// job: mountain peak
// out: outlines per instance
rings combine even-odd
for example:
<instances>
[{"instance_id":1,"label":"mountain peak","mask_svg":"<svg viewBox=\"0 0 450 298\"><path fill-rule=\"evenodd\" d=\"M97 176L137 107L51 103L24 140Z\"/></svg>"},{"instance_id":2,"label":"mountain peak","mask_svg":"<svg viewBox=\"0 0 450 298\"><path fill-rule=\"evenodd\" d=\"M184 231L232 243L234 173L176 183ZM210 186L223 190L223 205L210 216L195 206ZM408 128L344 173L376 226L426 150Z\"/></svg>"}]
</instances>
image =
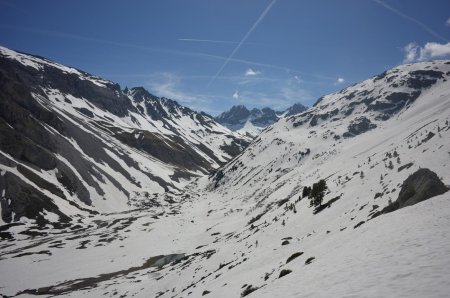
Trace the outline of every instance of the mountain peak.
<instances>
[{"instance_id":1,"label":"mountain peak","mask_svg":"<svg viewBox=\"0 0 450 298\"><path fill-rule=\"evenodd\" d=\"M288 108L285 112L284 116L286 117L290 116L306 111L308 108L300 103L295 103L295 104Z\"/></svg>"},{"instance_id":2,"label":"mountain peak","mask_svg":"<svg viewBox=\"0 0 450 298\"><path fill-rule=\"evenodd\" d=\"M229 111L234 114L241 114L239 113L245 114L249 113L249 111L245 105L234 105L234 107L233 105Z\"/></svg>"},{"instance_id":3,"label":"mountain peak","mask_svg":"<svg viewBox=\"0 0 450 298\"><path fill-rule=\"evenodd\" d=\"M132 87L132 88L128 90L128 94L132 96L134 99L139 101L143 100L147 98L156 99L158 99L158 97L152 94L142 86L137 86L139 87Z\"/></svg>"}]
</instances>

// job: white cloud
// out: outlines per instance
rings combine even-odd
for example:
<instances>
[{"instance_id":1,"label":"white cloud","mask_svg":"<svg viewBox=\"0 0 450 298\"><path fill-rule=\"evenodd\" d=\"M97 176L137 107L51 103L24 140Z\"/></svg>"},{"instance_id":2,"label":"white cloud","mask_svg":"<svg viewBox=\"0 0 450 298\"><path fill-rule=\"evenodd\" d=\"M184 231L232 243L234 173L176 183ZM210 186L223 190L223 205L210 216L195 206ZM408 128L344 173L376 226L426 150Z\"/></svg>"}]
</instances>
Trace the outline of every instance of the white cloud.
<instances>
[{"instance_id":1,"label":"white cloud","mask_svg":"<svg viewBox=\"0 0 450 298\"><path fill-rule=\"evenodd\" d=\"M236 90L232 96L233 99L238 100L240 96L239 95L239 91Z\"/></svg>"},{"instance_id":2,"label":"white cloud","mask_svg":"<svg viewBox=\"0 0 450 298\"><path fill-rule=\"evenodd\" d=\"M450 17L446 22L446 26L450 26Z\"/></svg>"},{"instance_id":3,"label":"white cloud","mask_svg":"<svg viewBox=\"0 0 450 298\"><path fill-rule=\"evenodd\" d=\"M422 60L426 60L436 58L441 58L445 57L450 56L450 42L449 42L445 44L441 44L433 42L426 43L424 47L420 49L420 59Z\"/></svg>"},{"instance_id":4,"label":"white cloud","mask_svg":"<svg viewBox=\"0 0 450 298\"><path fill-rule=\"evenodd\" d=\"M345 81L345 79L341 77L338 77L335 83L336 84L343 84Z\"/></svg>"},{"instance_id":5,"label":"white cloud","mask_svg":"<svg viewBox=\"0 0 450 298\"><path fill-rule=\"evenodd\" d=\"M182 82L181 77L175 74L166 72L164 73L157 73L151 74L148 78L149 80L146 86L150 92L160 97L165 97L177 101L181 104L195 110L202 111L211 112L210 105L211 107L212 97L205 94L199 94L192 91L187 88Z\"/></svg>"},{"instance_id":6,"label":"white cloud","mask_svg":"<svg viewBox=\"0 0 450 298\"><path fill-rule=\"evenodd\" d=\"M434 42L428 42L422 47L421 47L415 43L410 43L404 47L404 51L405 55L404 59L404 63L409 63L419 61L425 61L434 59L450 57L450 42L443 44L438 43Z\"/></svg>"},{"instance_id":7,"label":"white cloud","mask_svg":"<svg viewBox=\"0 0 450 298\"><path fill-rule=\"evenodd\" d=\"M188 95L183 92L179 90L180 79L176 75L169 73L162 73L160 74L156 74L152 75L152 78L149 84L151 91L157 93L155 94L159 96L181 101L189 102L195 99L192 96Z\"/></svg>"},{"instance_id":8,"label":"white cloud","mask_svg":"<svg viewBox=\"0 0 450 298\"><path fill-rule=\"evenodd\" d=\"M419 47L415 42L411 42L405 46L403 50L405 54L404 61L404 63L410 63L416 60L418 56L419 48Z\"/></svg>"},{"instance_id":9,"label":"white cloud","mask_svg":"<svg viewBox=\"0 0 450 298\"><path fill-rule=\"evenodd\" d=\"M245 76L255 76L261 74L261 72L260 71L256 71L251 68L248 68L245 73Z\"/></svg>"}]
</instances>

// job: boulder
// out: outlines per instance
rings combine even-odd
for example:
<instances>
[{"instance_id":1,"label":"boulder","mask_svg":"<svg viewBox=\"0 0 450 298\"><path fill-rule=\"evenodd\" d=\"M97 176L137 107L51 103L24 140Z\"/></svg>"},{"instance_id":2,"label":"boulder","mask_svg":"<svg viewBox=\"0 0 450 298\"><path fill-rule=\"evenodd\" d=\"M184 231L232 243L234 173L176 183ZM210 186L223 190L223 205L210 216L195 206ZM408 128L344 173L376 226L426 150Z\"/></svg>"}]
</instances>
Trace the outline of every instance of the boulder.
<instances>
[{"instance_id":1,"label":"boulder","mask_svg":"<svg viewBox=\"0 0 450 298\"><path fill-rule=\"evenodd\" d=\"M410 206L429 199L435 196L440 195L448 191L449 189L439 178L436 173L426 168L423 168L418 170L408 177L403 183L397 200L380 211L375 213L372 217L373 218L386 213L392 212L405 207Z\"/></svg>"}]
</instances>

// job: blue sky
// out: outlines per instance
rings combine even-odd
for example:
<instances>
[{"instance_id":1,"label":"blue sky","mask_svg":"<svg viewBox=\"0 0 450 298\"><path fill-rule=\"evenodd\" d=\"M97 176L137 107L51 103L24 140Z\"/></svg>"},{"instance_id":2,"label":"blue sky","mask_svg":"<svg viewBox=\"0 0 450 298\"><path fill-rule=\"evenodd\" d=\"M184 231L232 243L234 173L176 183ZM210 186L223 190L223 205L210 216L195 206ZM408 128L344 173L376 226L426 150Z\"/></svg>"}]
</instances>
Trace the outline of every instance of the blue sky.
<instances>
[{"instance_id":1,"label":"blue sky","mask_svg":"<svg viewBox=\"0 0 450 298\"><path fill-rule=\"evenodd\" d=\"M236 104L244 104L249 107L269 107L283 109L297 101L310 106L320 96L338 90L402 63L450 57L450 0L409 1L391 0L317 0L313 1L291 0L228 0L100 1L0 0L0 45L49 58L119 83L122 87L143 86L156 95L169 97L197 110L203 110L214 115Z\"/></svg>"}]
</instances>

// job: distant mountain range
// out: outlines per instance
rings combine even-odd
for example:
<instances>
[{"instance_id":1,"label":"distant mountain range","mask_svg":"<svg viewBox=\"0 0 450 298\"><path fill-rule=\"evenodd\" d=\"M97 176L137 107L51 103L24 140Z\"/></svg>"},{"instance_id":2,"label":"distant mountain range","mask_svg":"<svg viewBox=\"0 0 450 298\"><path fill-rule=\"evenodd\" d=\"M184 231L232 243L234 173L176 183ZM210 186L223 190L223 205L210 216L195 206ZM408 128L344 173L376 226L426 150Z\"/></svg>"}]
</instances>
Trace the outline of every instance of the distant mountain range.
<instances>
[{"instance_id":1,"label":"distant mountain range","mask_svg":"<svg viewBox=\"0 0 450 298\"><path fill-rule=\"evenodd\" d=\"M289 116L300 113L306 110L307 107L299 103L297 103L283 111L276 111L268 107L262 108L263 109L254 108L250 110L243 105L234 105L231 109L224 112L215 118L216 122L221 124L233 131L237 131L241 133L248 134L255 136L268 126L278 121L280 118Z\"/></svg>"}]
</instances>

